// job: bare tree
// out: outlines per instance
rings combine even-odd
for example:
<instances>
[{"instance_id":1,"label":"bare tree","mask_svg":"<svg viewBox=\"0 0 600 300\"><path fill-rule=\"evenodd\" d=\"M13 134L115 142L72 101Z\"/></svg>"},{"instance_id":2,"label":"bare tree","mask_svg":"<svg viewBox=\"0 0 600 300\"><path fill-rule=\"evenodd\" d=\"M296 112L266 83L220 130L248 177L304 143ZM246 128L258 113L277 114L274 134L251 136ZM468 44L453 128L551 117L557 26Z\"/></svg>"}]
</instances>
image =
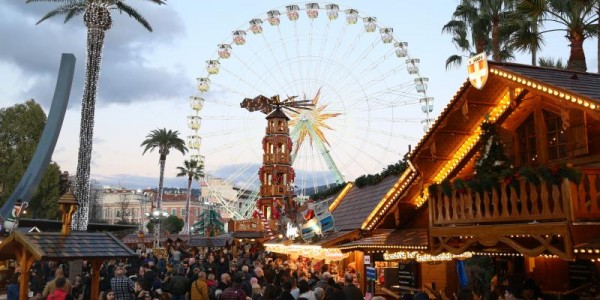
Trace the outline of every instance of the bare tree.
<instances>
[{"instance_id":1,"label":"bare tree","mask_svg":"<svg viewBox=\"0 0 600 300\"><path fill-rule=\"evenodd\" d=\"M116 223L123 224L128 224L129 222L128 218L130 215L129 210L130 206L130 202L127 196L128 195L124 193L119 195L119 200L117 203L119 208L117 217L120 217L120 220Z\"/></svg>"}]
</instances>

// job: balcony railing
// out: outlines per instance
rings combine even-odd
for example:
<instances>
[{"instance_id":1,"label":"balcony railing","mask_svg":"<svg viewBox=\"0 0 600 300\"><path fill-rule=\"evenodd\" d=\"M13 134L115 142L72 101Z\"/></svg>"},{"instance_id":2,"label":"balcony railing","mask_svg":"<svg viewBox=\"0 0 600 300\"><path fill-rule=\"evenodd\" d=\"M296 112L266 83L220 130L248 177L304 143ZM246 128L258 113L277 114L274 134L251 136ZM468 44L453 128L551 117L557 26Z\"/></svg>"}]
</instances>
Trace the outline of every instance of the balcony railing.
<instances>
[{"instance_id":1,"label":"balcony railing","mask_svg":"<svg viewBox=\"0 0 600 300\"><path fill-rule=\"evenodd\" d=\"M600 218L600 211L597 194L600 184L600 170L593 171L583 171L582 180L579 185L570 182L565 179L560 185L554 185L543 181L538 185L527 182L523 179L518 180L516 187L502 181L498 187L486 192L477 192L468 188L462 191L452 189L450 195L446 195L439 191L429 197L430 217L433 225L471 224L494 223L513 223L575 220Z\"/></svg>"}]
</instances>

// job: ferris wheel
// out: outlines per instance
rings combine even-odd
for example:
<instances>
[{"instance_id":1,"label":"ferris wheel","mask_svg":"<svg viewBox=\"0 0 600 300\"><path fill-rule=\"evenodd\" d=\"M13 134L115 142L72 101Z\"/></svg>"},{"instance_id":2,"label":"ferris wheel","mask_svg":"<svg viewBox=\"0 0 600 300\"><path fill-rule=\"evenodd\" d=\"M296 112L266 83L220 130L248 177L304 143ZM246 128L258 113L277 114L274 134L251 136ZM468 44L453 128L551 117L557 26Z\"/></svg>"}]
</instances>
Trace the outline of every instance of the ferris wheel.
<instances>
[{"instance_id":1,"label":"ferris wheel","mask_svg":"<svg viewBox=\"0 0 600 300\"><path fill-rule=\"evenodd\" d=\"M253 18L216 46L214 56L206 60L206 68L198 79L195 94L190 97L191 111L186 121L192 133L187 137L192 159L203 161L208 177L203 179L203 188L208 190L211 199L219 203L235 219L247 218L253 210L260 183L257 174L262 162L261 141L265 134L266 120L263 114L250 112L240 107L240 102L245 98L280 95L283 99L295 96L299 99L311 100L314 106L311 110L288 113L293 148L292 155L296 178L294 183L297 196L310 195L346 181L352 181L360 175L380 172L383 168L400 160L410 144L415 143L432 122L433 98L427 96L428 78L421 76L419 69L420 60L410 55L407 42L396 38L393 28L383 26L375 16L361 14L357 9L341 8L335 4L308 3L303 5L291 5L267 11L264 15Z\"/></svg>"}]
</instances>

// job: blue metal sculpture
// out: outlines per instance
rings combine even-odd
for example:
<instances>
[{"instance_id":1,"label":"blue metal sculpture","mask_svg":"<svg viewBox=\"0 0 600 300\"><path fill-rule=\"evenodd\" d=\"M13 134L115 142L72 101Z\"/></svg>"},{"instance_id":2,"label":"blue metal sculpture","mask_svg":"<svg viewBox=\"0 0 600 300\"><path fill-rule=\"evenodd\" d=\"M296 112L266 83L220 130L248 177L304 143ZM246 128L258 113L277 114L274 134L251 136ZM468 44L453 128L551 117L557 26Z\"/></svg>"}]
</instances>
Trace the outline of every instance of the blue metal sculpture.
<instances>
[{"instance_id":1,"label":"blue metal sculpture","mask_svg":"<svg viewBox=\"0 0 600 300\"><path fill-rule=\"evenodd\" d=\"M29 164L27 169L14 191L4 204L0 210L0 217L4 220L9 219L18 199L24 203L28 203L39 184L48 166L61 130L68 103L74 74L74 69L76 60L74 54L67 54L63 53L61 59L57 82L51 107L45 127L33 157ZM3 224L7 227L11 224ZM19 218L18 214L15 218Z\"/></svg>"}]
</instances>

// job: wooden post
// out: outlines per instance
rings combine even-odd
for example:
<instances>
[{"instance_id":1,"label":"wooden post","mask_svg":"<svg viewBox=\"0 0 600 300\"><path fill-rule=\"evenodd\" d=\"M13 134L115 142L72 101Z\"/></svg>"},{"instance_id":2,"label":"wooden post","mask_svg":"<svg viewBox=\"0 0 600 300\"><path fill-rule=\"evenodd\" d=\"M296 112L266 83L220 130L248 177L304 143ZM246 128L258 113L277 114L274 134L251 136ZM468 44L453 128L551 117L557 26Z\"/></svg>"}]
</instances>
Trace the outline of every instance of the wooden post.
<instances>
[{"instance_id":1,"label":"wooden post","mask_svg":"<svg viewBox=\"0 0 600 300\"><path fill-rule=\"evenodd\" d=\"M27 300L28 298L30 274L29 271L33 263L32 255L27 252L26 248L22 246L20 251L21 253L19 260L21 270L19 290L19 300Z\"/></svg>"},{"instance_id":2,"label":"wooden post","mask_svg":"<svg viewBox=\"0 0 600 300\"><path fill-rule=\"evenodd\" d=\"M98 260L96 259L91 261L92 274L91 287L91 294L90 298L91 300L95 300L99 299L99 295L100 291L99 289L100 273L100 269L102 264L102 260Z\"/></svg>"},{"instance_id":3,"label":"wooden post","mask_svg":"<svg viewBox=\"0 0 600 300\"><path fill-rule=\"evenodd\" d=\"M360 288L363 293L363 295L366 290L366 268L364 264L364 253L361 251L356 250L355 252L354 250L355 256L354 254L356 269L356 273Z\"/></svg>"}]
</instances>

